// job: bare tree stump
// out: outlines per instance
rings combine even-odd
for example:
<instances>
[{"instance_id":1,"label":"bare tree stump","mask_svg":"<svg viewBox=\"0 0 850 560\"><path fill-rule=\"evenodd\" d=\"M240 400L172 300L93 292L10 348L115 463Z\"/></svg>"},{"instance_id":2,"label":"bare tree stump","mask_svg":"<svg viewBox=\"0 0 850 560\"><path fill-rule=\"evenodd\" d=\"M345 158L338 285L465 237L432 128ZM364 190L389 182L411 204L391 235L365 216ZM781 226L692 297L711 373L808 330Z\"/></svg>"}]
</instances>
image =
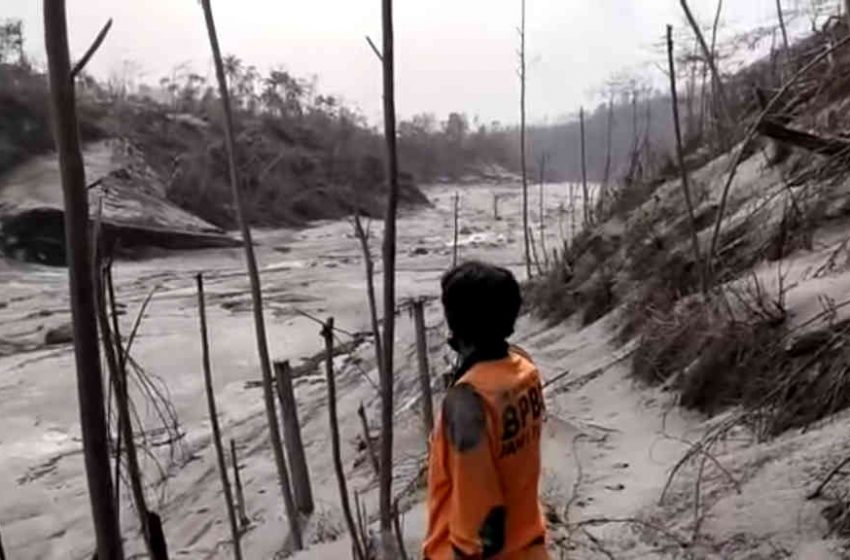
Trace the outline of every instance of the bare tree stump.
<instances>
[{"instance_id":1,"label":"bare tree stump","mask_svg":"<svg viewBox=\"0 0 850 560\"><path fill-rule=\"evenodd\" d=\"M299 510L305 514L311 514L314 510L314 504L308 467L303 444L292 380L291 368L288 361L274 363L277 381L277 390L281 411L286 449L290 469L292 473L292 480L295 500Z\"/></svg>"},{"instance_id":2,"label":"bare tree stump","mask_svg":"<svg viewBox=\"0 0 850 560\"><path fill-rule=\"evenodd\" d=\"M235 512L230 483L228 477L218 418L212 378L205 306L203 278L199 273L196 278L198 298L198 307L200 322L200 329L202 348L202 362L206 391L207 402L220 477L226 504L226 509L230 526L234 551L235 560L241 560L242 556L240 538L240 533Z\"/></svg>"},{"instance_id":3,"label":"bare tree stump","mask_svg":"<svg viewBox=\"0 0 850 560\"><path fill-rule=\"evenodd\" d=\"M414 320L416 341L417 358L422 401L423 419L423 426L427 441L434 426L434 418L431 385L431 377L428 356L427 336L425 323L424 308L424 299L417 299L412 302L412 312Z\"/></svg>"},{"instance_id":4,"label":"bare tree stump","mask_svg":"<svg viewBox=\"0 0 850 560\"><path fill-rule=\"evenodd\" d=\"M333 329L334 319L330 318L323 328L321 334L325 342L326 355L325 359L328 396L328 406L329 420L332 442L333 463L340 492L341 505L352 543L356 560L366 560L351 510L345 475L342 463L339 430L336 403L336 390L333 363Z\"/></svg>"},{"instance_id":5,"label":"bare tree stump","mask_svg":"<svg viewBox=\"0 0 850 560\"><path fill-rule=\"evenodd\" d=\"M124 558L122 539L113 497L113 482L111 478L108 436L104 407L104 395L100 362L96 311L89 240L89 215L84 166L81 152L74 86L72 82L65 5L65 0L44 0L43 9L53 131L58 154L62 185L70 300L74 340L77 387L85 467L98 557L105 559L119 560Z\"/></svg>"}]
</instances>

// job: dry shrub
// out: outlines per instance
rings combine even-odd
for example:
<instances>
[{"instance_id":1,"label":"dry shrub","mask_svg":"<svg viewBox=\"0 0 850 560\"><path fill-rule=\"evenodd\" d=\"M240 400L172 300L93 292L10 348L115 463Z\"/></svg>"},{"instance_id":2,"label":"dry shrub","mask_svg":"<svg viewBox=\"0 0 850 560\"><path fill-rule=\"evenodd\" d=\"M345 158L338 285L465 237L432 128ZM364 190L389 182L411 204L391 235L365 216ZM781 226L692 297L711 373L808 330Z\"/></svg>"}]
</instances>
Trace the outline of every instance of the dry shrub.
<instances>
[{"instance_id":1,"label":"dry shrub","mask_svg":"<svg viewBox=\"0 0 850 560\"><path fill-rule=\"evenodd\" d=\"M582 316L582 323L585 327L603 317L613 310L617 302L614 291L614 282L610 274L603 270L593 276L583 287L579 292L579 299L583 307Z\"/></svg>"}]
</instances>

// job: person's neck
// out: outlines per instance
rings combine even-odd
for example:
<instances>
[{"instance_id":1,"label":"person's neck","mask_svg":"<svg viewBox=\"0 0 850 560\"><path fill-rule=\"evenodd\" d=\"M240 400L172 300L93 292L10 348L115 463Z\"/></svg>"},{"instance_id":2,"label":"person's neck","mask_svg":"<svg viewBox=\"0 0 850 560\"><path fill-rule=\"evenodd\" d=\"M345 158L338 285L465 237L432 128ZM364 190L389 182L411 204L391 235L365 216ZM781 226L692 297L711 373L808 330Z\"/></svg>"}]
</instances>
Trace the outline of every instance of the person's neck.
<instances>
[{"instance_id":1,"label":"person's neck","mask_svg":"<svg viewBox=\"0 0 850 560\"><path fill-rule=\"evenodd\" d=\"M462 342L458 343L457 351L460 359L460 364L453 377L455 383L468 371L478 363L482 362L499 360L508 356L509 345L506 341L502 340L484 344L470 344Z\"/></svg>"}]
</instances>

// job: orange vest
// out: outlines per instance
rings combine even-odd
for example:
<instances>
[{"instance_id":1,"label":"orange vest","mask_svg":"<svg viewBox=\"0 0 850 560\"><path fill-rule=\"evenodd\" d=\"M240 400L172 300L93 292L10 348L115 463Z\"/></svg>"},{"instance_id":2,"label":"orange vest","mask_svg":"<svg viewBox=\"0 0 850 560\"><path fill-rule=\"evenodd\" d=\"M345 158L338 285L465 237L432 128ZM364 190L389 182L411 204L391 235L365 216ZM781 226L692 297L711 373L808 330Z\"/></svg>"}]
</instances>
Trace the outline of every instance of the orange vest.
<instances>
[{"instance_id":1,"label":"orange vest","mask_svg":"<svg viewBox=\"0 0 850 560\"><path fill-rule=\"evenodd\" d=\"M519 349L511 348L507 357L501 360L480 362L472 366L448 392L431 441L428 482L429 529L423 548L424 557L429 560L454 560L458 558L496 558L500 560L542 560L548 558L545 548L546 527L539 501L538 490L541 468L540 442L545 409L539 373L530 358ZM498 525L496 552L487 551L488 542L494 541L489 525Z\"/></svg>"}]
</instances>

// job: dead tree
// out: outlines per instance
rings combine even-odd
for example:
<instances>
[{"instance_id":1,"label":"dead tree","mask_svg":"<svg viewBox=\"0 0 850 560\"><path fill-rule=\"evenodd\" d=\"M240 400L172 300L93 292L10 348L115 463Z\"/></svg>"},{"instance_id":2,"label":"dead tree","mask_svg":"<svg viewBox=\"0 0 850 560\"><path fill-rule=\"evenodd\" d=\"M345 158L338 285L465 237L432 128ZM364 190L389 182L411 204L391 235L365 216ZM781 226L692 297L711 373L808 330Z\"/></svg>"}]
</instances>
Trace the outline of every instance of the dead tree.
<instances>
[{"instance_id":1,"label":"dead tree","mask_svg":"<svg viewBox=\"0 0 850 560\"><path fill-rule=\"evenodd\" d=\"M787 54L789 50L789 42L787 30L781 0L776 0L776 6L778 18L779 23L782 34L783 39L784 51ZM850 1L850 0L845 0L846 3Z\"/></svg>"},{"instance_id":2,"label":"dead tree","mask_svg":"<svg viewBox=\"0 0 850 560\"><path fill-rule=\"evenodd\" d=\"M120 529L113 499L113 482L111 478L107 426L104 408L104 395L100 362L95 292L93 284L91 255L88 236L89 216L84 167L81 152L74 86L72 82L65 5L65 0L43 0L43 10L53 132L58 154L64 205L65 245L69 270L70 298L77 378L77 387L84 459L98 557L105 560L119 560L124 557Z\"/></svg>"},{"instance_id":3,"label":"dead tree","mask_svg":"<svg viewBox=\"0 0 850 560\"><path fill-rule=\"evenodd\" d=\"M614 100L613 93L608 105L606 144L606 157L601 190L600 199L603 205L607 194L611 174L613 143L614 113Z\"/></svg>"},{"instance_id":4,"label":"dead tree","mask_svg":"<svg viewBox=\"0 0 850 560\"><path fill-rule=\"evenodd\" d=\"M285 461L275 409L272 369L268 346L263 312L262 293L258 268L254 251L251 232L247 219L238 174L235 147L233 118L229 93L210 0L201 0L213 56L224 116L224 126L232 195L243 240L247 270L250 282L258 355L262 374L264 401L269 431L269 437L274 457L294 548L299 551L303 546L301 536L299 515L295 505L290 485L289 474Z\"/></svg>"},{"instance_id":5,"label":"dead tree","mask_svg":"<svg viewBox=\"0 0 850 560\"><path fill-rule=\"evenodd\" d=\"M336 404L336 390L333 363L333 350L334 344L333 335L334 321L331 317L323 327L321 333L325 343L325 361L328 396L328 410L332 444L333 463L340 492L341 505L355 554L356 560L366 560L362 543L358 537L358 533L351 510L346 480L342 462L338 420Z\"/></svg>"},{"instance_id":6,"label":"dead tree","mask_svg":"<svg viewBox=\"0 0 850 560\"><path fill-rule=\"evenodd\" d=\"M709 48L698 23L688 5L686 0L680 0L680 4L691 27L699 43L711 73L715 89L725 118L731 121L730 107L723 83L716 62L713 50Z\"/></svg>"},{"instance_id":7,"label":"dead tree","mask_svg":"<svg viewBox=\"0 0 850 560\"><path fill-rule=\"evenodd\" d=\"M244 529L250 525L250 520L247 515L243 489L239 469L239 465L235 440L231 439L230 442L231 460L234 476L235 494L236 506L239 517L240 527Z\"/></svg>"},{"instance_id":8,"label":"dead tree","mask_svg":"<svg viewBox=\"0 0 850 560\"><path fill-rule=\"evenodd\" d=\"M383 252L384 284L384 331L383 344L384 356L380 387L382 400L381 441L381 472L379 484L379 503L380 525L386 550L391 546L392 518L393 424L393 392L395 309L396 225L399 192L394 77L394 51L393 0L382 0L383 54L384 118L389 187L388 203L386 208L385 233Z\"/></svg>"},{"instance_id":9,"label":"dead tree","mask_svg":"<svg viewBox=\"0 0 850 560\"><path fill-rule=\"evenodd\" d=\"M299 510L305 514L311 514L314 510L314 504L308 467L301 435L300 424L297 411L297 404L294 394L291 368L288 361L274 363L276 375L278 397L281 409L284 433L284 442L286 446L286 453L292 475L292 480L295 500Z\"/></svg>"},{"instance_id":10,"label":"dead tree","mask_svg":"<svg viewBox=\"0 0 850 560\"><path fill-rule=\"evenodd\" d=\"M498 194L494 193L493 194L493 218L495 221L499 221L498 202L499 198Z\"/></svg>"},{"instance_id":11,"label":"dead tree","mask_svg":"<svg viewBox=\"0 0 850 560\"><path fill-rule=\"evenodd\" d=\"M199 273L196 278L198 297L198 305L202 351L202 364L204 376L208 409L219 472L224 495L234 550L234 556L235 560L241 560L242 556L240 537L240 532L237 521L231 489L226 466L225 454L221 438L221 434L218 419L211 369L209 345L204 293L203 278Z\"/></svg>"},{"instance_id":12,"label":"dead tree","mask_svg":"<svg viewBox=\"0 0 850 560\"><path fill-rule=\"evenodd\" d=\"M154 560L167 560L168 556L164 538L160 536L162 531L151 526L152 517L159 521L159 517L148 509L132 423L126 361L118 328L117 315L114 294L111 284L109 269L111 265L101 266L99 260L102 255L96 250L95 265L93 269L97 303L97 312L106 362L115 397L116 407L118 414L118 428L127 462L126 468L128 481L136 510L138 515L142 534L149 556ZM107 309L111 301L114 324L111 328ZM116 474L120 463L120 446L116 446ZM99 243L97 230L94 236L94 243Z\"/></svg>"},{"instance_id":13,"label":"dead tree","mask_svg":"<svg viewBox=\"0 0 850 560\"><path fill-rule=\"evenodd\" d=\"M844 0L844 5L845 19L848 26L849 28L850 26L850 0Z\"/></svg>"},{"instance_id":14,"label":"dead tree","mask_svg":"<svg viewBox=\"0 0 850 560\"><path fill-rule=\"evenodd\" d=\"M434 418L431 385L431 379L428 356L427 336L424 312L424 299L417 299L412 302L411 310L413 315L416 337L417 360L418 364L420 384L422 395L423 417L423 423L426 439L429 437L434 425Z\"/></svg>"},{"instance_id":15,"label":"dead tree","mask_svg":"<svg viewBox=\"0 0 850 560\"><path fill-rule=\"evenodd\" d=\"M376 298L374 286L374 266L369 245L369 236L367 231L365 231L362 225L359 214L355 214L354 222L355 226L355 234L360 242L364 260L364 264L366 277L368 302L370 311L370 317L376 356L376 366L379 372L379 376L383 377L383 355L377 308Z\"/></svg>"},{"instance_id":16,"label":"dead tree","mask_svg":"<svg viewBox=\"0 0 850 560\"><path fill-rule=\"evenodd\" d=\"M454 196L453 219L453 251L452 268L456 267L458 263L459 220L459 193L456 192Z\"/></svg>"},{"instance_id":17,"label":"dead tree","mask_svg":"<svg viewBox=\"0 0 850 560\"><path fill-rule=\"evenodd\" d=\"M544 264L547 269L548 267L548 253L546 249L545 234L545 219L544 196L545 174L547 155L545 152L541 157L539 163L540 178L539 185L539 231L541 252L544 254Z\"/></svg>"},{"instance_id":18,"label":"dead tree","mask_svg":"<svg viewBox=\"0 0 850 560\"><path fill-rule=\"evenodd\" d=\"M580 132L581 136L580 140L581 146L581 158L582 180L583 210L583 225L585 229L589 227L590 222L589 207L589 193L587 181L586 148L585 127L584 110L582 106L580 113Z\"/></svg>"},{"instance_id":19,"label":"dead tree","mask_svg":"<svg viewBox=\"0 0 850 560\"><path fill-rule=\"evenodd\" d=\"M526 55L525 51L526 23L526 1L522 0L521 26L519 30L520 40L520 68L519 72L521 91L520 114L521 118L520 131L520 151L521 161L523 216L524 243L525 253L525 261L527 278L531 278L532 274L531 265L531 251L528 218L528 191L526 149Z\"/></svg>"},{"instance_id":20,"label":"dead tree","mask_svg":"<svg viewBox=\"0 0 850 560\"><path fill-rule=\"evenodd\" d=\"M700 271L700 275L703 293L707 291L708 284L705 272L705 267L701 253L698 237L697 227L689 183L689 176L685 161L681 130L678 101L678 96L674 55L673 26L667 25L667 43L672 107L678 162L680 169L683 193L690 221L690 231L695 263Z\"/></svg>"}]
</instances>

